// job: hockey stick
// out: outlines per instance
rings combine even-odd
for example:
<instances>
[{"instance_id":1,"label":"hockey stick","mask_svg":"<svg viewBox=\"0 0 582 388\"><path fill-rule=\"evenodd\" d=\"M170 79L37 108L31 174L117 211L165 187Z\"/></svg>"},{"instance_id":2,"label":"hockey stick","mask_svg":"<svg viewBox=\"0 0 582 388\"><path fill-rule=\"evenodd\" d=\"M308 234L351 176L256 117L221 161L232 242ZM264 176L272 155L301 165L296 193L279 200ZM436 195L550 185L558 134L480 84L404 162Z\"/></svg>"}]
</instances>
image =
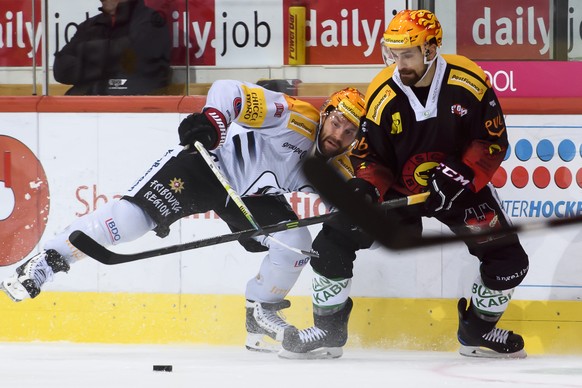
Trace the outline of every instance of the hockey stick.
<instances>
[{"instance_id":1,"label":"hockey stick","mask_svg":"<svg viewBox=\"0 0 582 388\"><path fill-rule=\"evenodd\" d=\"M196 148L218 180L224 188L229 196L238 207L241 212L249 222L254 229L262 235L265 235L268 240L277 244L284 248L299 254L314 257L318 257L317 253L303 250L290 246L284 243L264 232L242 199L232 187L224 175L220 171L216 165L208 152L200 142L196 141L194 144Z\"/></svg>"},{"instance_id":2,"label":"hockey stick","mask_svg":"<svg viewBox=\"0 0 582 388\"><path fill-rule=\"evenodd\" d=\"M224 243L234 241L247 239L261 234L255 229L250 229L189 242L190 243L179 244L142 252L130 254L117 253L109 250L81 231L73 231L69 237L69 241L79 250L103 264L110 265L114 265L195 249ZM270 225L262 227L262 232L267 233L271 233L323 223L333 217L335 213L327 213L321 215L289 222ZM426 195L420 194L388 201L383 203L382 207L389 209L401 207L423 202L426 198Z\"/></svg>"},{"instance_id":3,"label":"hockey stick","mask_svg":"<svg viewBox=\"0 0 582 388\"><path fill-rule=\"evenodd\" d=\"M582 216L548 220L512 226L499 229L491 229L453 235L424 236L420 238L411 238L398 233L398 226L387 216L376 207L360 198L348 189L344 181L325 163L310 157L303 165L305 175L318 191L320 195L345 214L376 240L389 249L398 250L412 249L456 242L477 242L486 239L494 240L508 234L545 229L582 223Z\"/></svg>"}]
</instances>

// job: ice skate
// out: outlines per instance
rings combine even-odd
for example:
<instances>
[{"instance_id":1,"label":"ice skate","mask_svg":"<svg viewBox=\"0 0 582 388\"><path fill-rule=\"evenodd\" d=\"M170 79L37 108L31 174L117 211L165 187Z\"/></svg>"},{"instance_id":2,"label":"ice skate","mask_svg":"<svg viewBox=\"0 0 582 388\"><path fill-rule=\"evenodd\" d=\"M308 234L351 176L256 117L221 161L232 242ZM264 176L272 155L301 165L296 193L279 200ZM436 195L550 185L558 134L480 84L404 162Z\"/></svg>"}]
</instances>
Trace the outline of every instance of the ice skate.
<instances>
[{"instance_id":1,"label":"ice skate","mask_svg":"<svg viewBox=\"0 0 582 388\"><path fill-rule=\"evenodd\" d=\"M330 315L320 315L314 314L314 326L303 330L299 330L293 327L286 329L282 344L283 349L279 353L279 357L290 359L325 359L338 358L343 355L343 346L346 344L348 336L348 321L353 305L352 299L348 298L344 307L340 310Z\"/></svg>"},{"instance_id":2,"label":"ice skate","mask_svg":"<svg viewBox=\"0 0 582 388\"><path fill-rule=\"evenodd\" d=\"M46 282L52 280L54 274L63 271L67 273L70 267L66 260L58 253L53 250L46 250L36 255L23 264L16 268L16 273L9 278L0 282L0 288L13 300L17 302L21 301L27 298L35 298L40 293L42 285Z\"/></svg>"},{"instance_id":3,"label":"ice skate","mask_svg":"<svg viewBox=\"0 0 582 388\"><path fill-rule=\"evenodd\" d=\"M527 355L524 349L524 343L523 338L519 335L507 330L501 329L495 327L497 320L487 321L479 317L470 306L467 310L467 299L461 298L458 304L459 318L458 339L461 345L459 352L462 355L472 357L499 358L525 358Z\"/></svg>"},{"instance_id":4,"label":"ice skate","mask_svg":"<svg viewBox=\"0 0 582 388\"><path fill-rule=\"evenodd\" d=\"M246 300L246 323L247 337L245 346L249 350L267 352L275 352L279 351L281 347L280 343L283 339L284 330L292 326L286 322L280 311L281 310L290 307L290 301L286 300L276 303L263 303Z\"/></svg>"}]
</instances>

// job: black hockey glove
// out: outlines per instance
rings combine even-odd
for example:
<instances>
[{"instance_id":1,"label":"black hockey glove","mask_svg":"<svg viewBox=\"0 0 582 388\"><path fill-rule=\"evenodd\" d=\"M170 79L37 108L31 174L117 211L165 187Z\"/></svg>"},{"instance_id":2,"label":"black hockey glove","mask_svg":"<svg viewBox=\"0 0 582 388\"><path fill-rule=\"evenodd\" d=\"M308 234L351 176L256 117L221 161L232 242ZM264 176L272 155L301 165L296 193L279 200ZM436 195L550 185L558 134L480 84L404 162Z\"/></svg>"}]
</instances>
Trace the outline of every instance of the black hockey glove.
<instances>
[{"instance_id":1,"label":"black hockey glove","mask_svg":"<svg viewBox=\"0 0 582 388\"><path fill-rule=\"evenodd\" d=\"M358 194L363 196L366 201L373 203L377 202L380 196L378 189L372 184L366 180L359 178L353 178L347 181L348 187L354 192Z\"/></svg>"},{"instance_id":2,"label":"black hockey glove","mask_svg":"<svg viewBox=\"0 0 582 388\"><path fill-rule=\"evenodd\" d=\"M324 223L324 225L334 229L361 249L368 248L374 240L358 226L353 223L350 219L341 212L337 212L334 216ZM380 196L376 187L364 179L358 178L354 178L347 181L348 188L362 197L362 200L372 203L376 203Z\"/></svg>"},{"instance_id":3,"label":"black hockey glove","mask_svg":"<svg viewBox=\"0 0 582 388\"><path fill-rule=\"evenodd\" d=\"M219 111L213 108L207 108L201 113L194 113L186 117L180 124L178 129L180 142L181 146L192 145L198 140L208 150L214 149L223 143L226 135L226 121L223 114Z\"/></svg>"},{"instance_id":4,"label":"black hockey glove","mask_svg":"<svg viewBox=\"0 0 582 388\"><path fill-rule=\"evenodd\" d=\"M428 181L428 185L429 195L424 205L427 212L427 216L430 217L441 211L450 210L455 200L462 195L465 190L469 190L469 186L474 174L469 167L461 163L448 164L442 163L434 169L434 171Z\"/></svg>"}]
</instances>

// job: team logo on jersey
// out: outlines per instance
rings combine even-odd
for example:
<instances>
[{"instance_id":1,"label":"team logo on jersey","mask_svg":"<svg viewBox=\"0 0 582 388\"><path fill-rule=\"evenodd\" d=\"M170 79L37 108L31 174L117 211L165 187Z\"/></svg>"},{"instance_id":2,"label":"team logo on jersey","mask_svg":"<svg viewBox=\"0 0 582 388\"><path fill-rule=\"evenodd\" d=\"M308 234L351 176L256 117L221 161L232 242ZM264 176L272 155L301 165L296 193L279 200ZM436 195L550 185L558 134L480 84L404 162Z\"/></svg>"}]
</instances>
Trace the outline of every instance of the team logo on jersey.
<instances>
[{"instance_id":1,"label":"team logo on jersey","mask_svg":"<svg viewBox=\"0 0 582 388\"><path fill-rule=\"evenodd\" d=\"M401 116L399 112L397 112L392 115L391 134L393 135L400 134L402 131L402 123Z\"/></svg>"},{"instance_id":2,"label":"team logo on jersey","mask_svg":"<svg viewBox=\"0 0 582 388\"><path fill-rule=\"evenodd\" d=\"M461 117L465 116L468 112L468 110L461 105L459 104L455 104L451 106L451 113L460 117Z\"/></svg>"},{"instance_id":3,"label":"team logo on jersey","mask_svg":"<svg viewBox=\"0 0 582 388\"><path fill-rule=\"evenodd\" d=\"M504 119L502 115L498 114L497 116L492 119L489 119L485 121L485 126L488 132L491 136L501 136L505 130L505 124Z\"/></svg>"},{"instance_id":4,"label":"team logo on jersey","mask_svg":"<svg viewBox=\"0 0 582 388\"><path fill-rule=\"evenodd\" d=\"M414 155L404 164L402 171L402 181L406 188L412 193L419 193L423 191L428 184L428 180L433 169L438 166L441 160L444 160L444 154L439 152L431 152Z\"/></svg>"},{"instance_id":5,"label":"team logo on jersey","mask_svg":"<svg viewBox=\"0 0 582 388\"><path fill-rule=\"evenodd\" d=\"M236 97L233 101L234 117L237 117L241 111L242 104L242 100L240 97Z\"/></svg>"},{"instance_id":6,"label":"team logo on jersey","mask_svg":"<svg viewBox=\"0 0 582 388\"><path fill-rule=\"evenodd\" d=\"M284 105L280 103L274 102L276 110L274 116L280 118L282 115L284 111Z\"/></svg>"},{"instance_id":7,"label":"team logo on jersey","mask_svg":"<svg viewBox=\"0 0 582 388\"><path fill-rule=\"evenodd\" d=\"M179 178L173 178L170 182L170 189L175 193L176 193L180 194L184 188L184 182Z\"/></svg>"},{"instance_id":8,"label":"team logo on jersey","mask_svg":"<svg viewBox=\"0 0 582 388\"><path fill-rule=\"evenodd\" d=\"M483 203L476 207L465 209L465 215L464 222L471 231L476 233L485 231L486 230L499 229L502 227L499 221L499 217L494 209L492 209L487 203ZM490 237L476 242L479 243L484 243L493 239Z\"/></svg>"}]
</instances>

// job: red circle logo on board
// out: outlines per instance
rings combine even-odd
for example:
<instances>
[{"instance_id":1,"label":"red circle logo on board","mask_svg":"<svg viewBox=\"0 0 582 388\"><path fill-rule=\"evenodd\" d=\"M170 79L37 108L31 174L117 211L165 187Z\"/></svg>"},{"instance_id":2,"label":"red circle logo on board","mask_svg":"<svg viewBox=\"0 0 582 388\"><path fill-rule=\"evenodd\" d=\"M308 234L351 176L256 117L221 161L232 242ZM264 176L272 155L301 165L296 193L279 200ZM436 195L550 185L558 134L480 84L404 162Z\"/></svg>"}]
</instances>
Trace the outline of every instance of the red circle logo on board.
<instances>
[{"instance_id":1,"label":"red circle logo on board","mask_svg":"<svg viewBox=\"0 0 582 388\"><path fill-rule=\"evenodd\" d=\"M40 162L31 150L20 141L11 137L0 135L0 266L10 265L23 259L34 249L43 234L48 220L49 208L49 191L48 182L43 168Z\"/></svg>"}]
</instances>

